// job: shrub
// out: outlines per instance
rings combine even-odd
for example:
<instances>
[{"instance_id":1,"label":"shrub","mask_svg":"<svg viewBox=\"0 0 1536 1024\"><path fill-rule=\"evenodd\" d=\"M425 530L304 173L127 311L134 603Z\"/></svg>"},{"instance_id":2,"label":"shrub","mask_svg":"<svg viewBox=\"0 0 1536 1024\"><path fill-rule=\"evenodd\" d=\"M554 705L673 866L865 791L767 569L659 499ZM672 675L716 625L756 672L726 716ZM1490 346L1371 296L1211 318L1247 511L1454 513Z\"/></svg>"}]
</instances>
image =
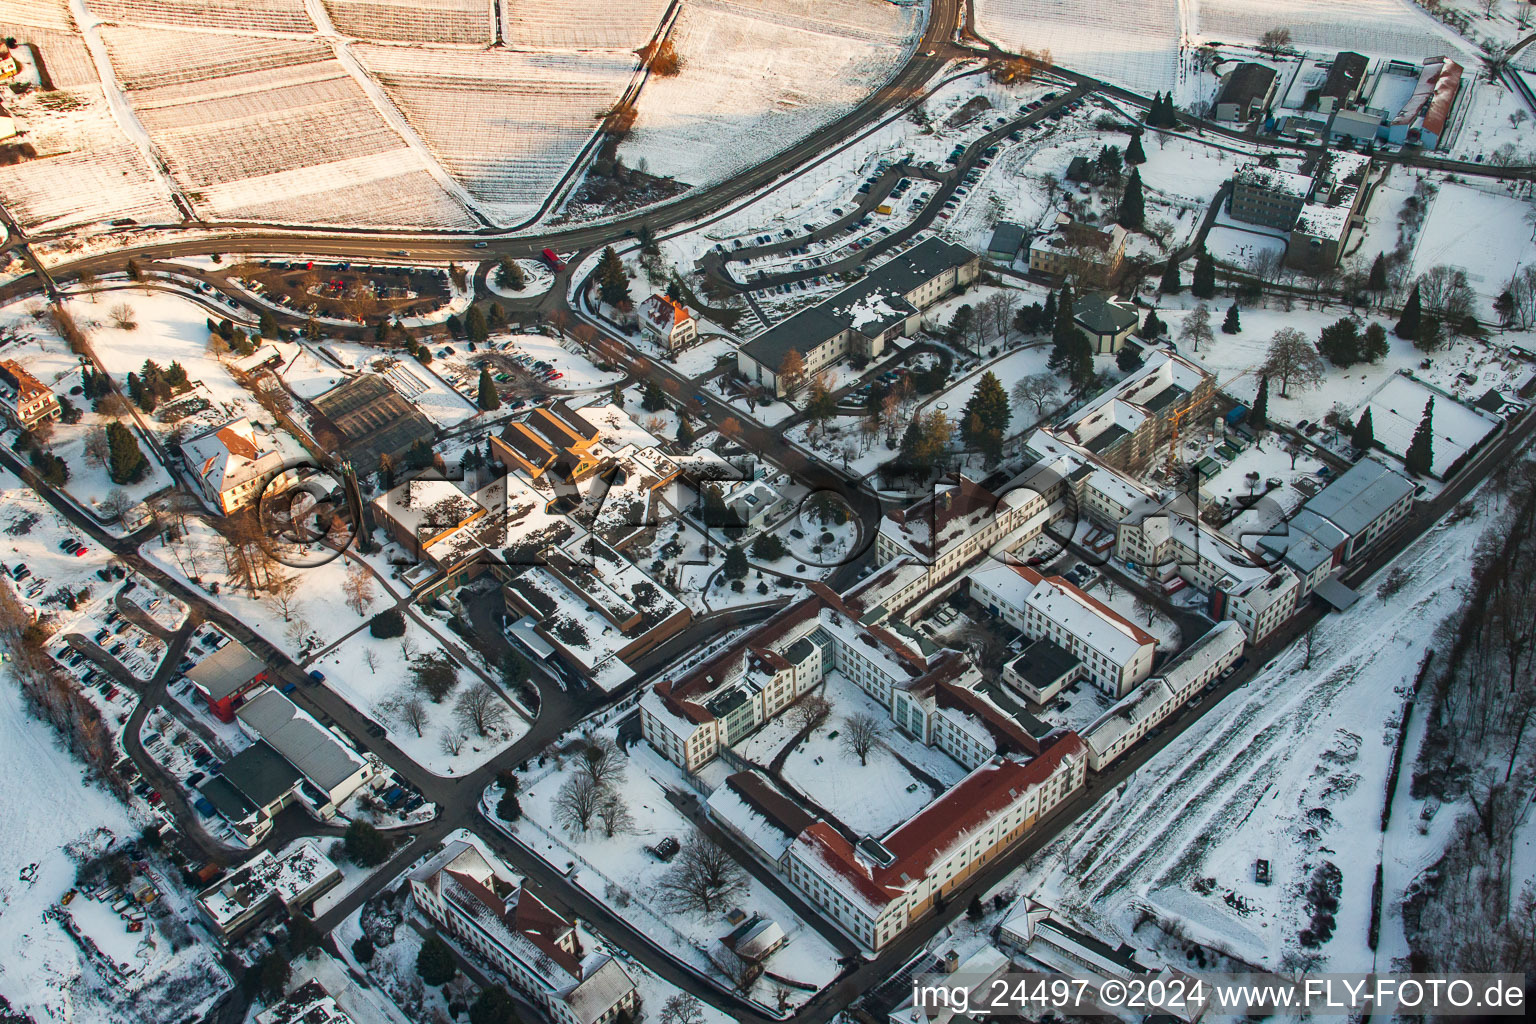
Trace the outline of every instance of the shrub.
<instances>
[{"instance_id":1,"label":"shrub","mask_svg":"<svg viewBox=\"0 0 1536 1024\"><path fill-rule=\"evenodd\" d=\"M369 627L371 636L380 639L398 638L404 635L406 630L406 625L404 617L401 611L395 608L390 608L379 613L371 619Z\"/></svg>"}]
</instances>

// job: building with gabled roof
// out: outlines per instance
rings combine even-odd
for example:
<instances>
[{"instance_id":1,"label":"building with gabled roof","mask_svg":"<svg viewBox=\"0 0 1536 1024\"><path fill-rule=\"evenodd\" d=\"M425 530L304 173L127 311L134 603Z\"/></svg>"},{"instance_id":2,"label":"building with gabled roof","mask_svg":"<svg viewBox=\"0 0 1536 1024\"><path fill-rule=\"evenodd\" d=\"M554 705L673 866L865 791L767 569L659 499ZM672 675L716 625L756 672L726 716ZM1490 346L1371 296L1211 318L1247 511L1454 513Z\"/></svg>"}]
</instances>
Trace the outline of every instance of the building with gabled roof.
<instances>
[{"instance_id":1,"label":"building with gabled roof","mask_svg":"<svg viewBox=\"0 0 1536 1024\"><path fill-rule=\"evenodd\" d=\"M376 775L375 766L278 690L268 687L255 695L236 712L241 729L253 737L263 741L284 758L317 791L310 796L321 818L333 817L336 808Z\"/></svg>"},{"instance_id":2,"label":"building with gabled roof","mask_svg":"<svg viewBox=\"0 0 1536 1024\"><path fill-rule=\"evenodd\" d=\"M801 356L806 381L845 357L878 358L899 338L912 335L920 328L922 311L956 288L972 282L979 273L980 257L969 249L932 237L872 268L863 278L826 299L782 321L738 349L737 371L740 376L783 397L794 383L780 380L785 361L791 351Z\"/></svg>"},{"instance_id":3,"label":"building with gabled roof","mask_svg":"<svg viewBox=\"0 0 1536 1024\"><path fill-rule=\"evenodd\" d=\"M1235 68L1223 75L1213 106L1215 121L1246 122L1264 113L1273 97L1276 89L1277 75L1273 68L1254 62L1245 61L1237 64Z\"/></svg>"},{"instance_id":4,"label":"building with gabled roof","mask_svg":"<svg viewBox=\"0 0 1536 1024\"><path fill-rule=\"evenodd\" d=\"M240 417L182 442L180 447L182 458L206 500L224 515L229 515L253 503L266 491L283 486L285 458L280 451L266 445L257 438L254 427L246 417Z\"/></svg>"},{"instance_id":5,"label":"building with gabled roof","mask_svg":"<svg viewBox=\"0 0 1536 1024\"><path fill-rule=\"evenodd\" d=\"M1172 430L1173 417L1182 410L1186 422L1198 422L1206 416L1215 395L1215 376L1189 358L1162 349L1152 352L1141 366L1049 429L1050 436L1078 447L1112 469L1136 472L1144 470L1164 446Z\"/></svg>"},{"instance_id":6,"label":"building with gabled roof","mask_svg":"<svg viewBox=\"0 0 1536 1024\"><path fill-rule=\"evenodd\" d=\"M233 722L236 708L244 696L265 683L267 679L267 664L237 641L231 639L223 646L206 656L185 673L214 715L222 722Z\"/></svg>"},{"instance_id":7,"label":"building with gabled roof","mask_svg":"<svg viewBox=\"0 0 1536 1024\"><path fill-rule=\"evenodd\" d=\"M1025 761L998 756L981 765L914 816L882 838L850 839L824 820L803 831L788 854L790 882L865 947L878 952L943 898L950 896L981 868L1002 854L1085 784L1087 761L1083 742L1072 732L1060 734L1040 755Z\"/></svg>"},{"instance_id":8,"label":"building with gabled roof","mask_svg":"<svg viewBox=\"0 0 1536 1024\"><path fill-rule=\"evenodd\" d=\"M1077 221L1068 213L1062 212L1057 215L1050 230L1042 233L1031 240L1029 250L1029 266L1032 271L1064 278L1071 278L1095 285L1104 285L1113 281L1121 267L1129 235L1125 228L1116 224L1103 229Z\"/></svg>"},{"instance_id":9,"label":"building with gabled roof","mask_svg":"<svg viewBox=\"0 0 1536 1024\"><path fill-rule=\"evenodd\" d=\"M969 576L970 595L993 614L1032 638L1046 638L1080 660L1089 681L1117 699L1150 674L1157 646L1157 639L1065 579L1055 576L1046 577L1027 565L1001 564L986 567Z\"/></svg>"},{"instance_id":10,"label":"building with gabled roof","mask_svg":"<svg viewBox=\"0 0 1536 1024\"><path fill-rule=\"evenodd\" d=\"M415 905L439 927L494 966L557 1024L607 1024L636 1006L639 998L633 981L615 958L601 951L583 951L574 925L537 896L522 878L503 873L500 861L492 861L477 845L457 839L409 874Z\"/></svg>"},{"instance_id":11,"label":"building with gabled roof","mask_svg":"<svg viewBox=\"0 0 1536 1024\"><path fill-rule=\"evenodd\" d=\"M45 419L58 420L63 412L57 397L49 388L13 359L0 360L0 409L11 422L21 429L29 430Z\"/></svg>"},{"instance_id":12,"label":"building with gabled roof","mask_svg":"<svg viewBox=\"0 0 1536 1024\"><path fill-rule=\"evenodd\" d=\"M655 293L642 304L639 313L639 320L642 334L669 352L677 351L697 343L699 338L696 320L686 305L660 293Z\"/></svg>"}]
</instances>

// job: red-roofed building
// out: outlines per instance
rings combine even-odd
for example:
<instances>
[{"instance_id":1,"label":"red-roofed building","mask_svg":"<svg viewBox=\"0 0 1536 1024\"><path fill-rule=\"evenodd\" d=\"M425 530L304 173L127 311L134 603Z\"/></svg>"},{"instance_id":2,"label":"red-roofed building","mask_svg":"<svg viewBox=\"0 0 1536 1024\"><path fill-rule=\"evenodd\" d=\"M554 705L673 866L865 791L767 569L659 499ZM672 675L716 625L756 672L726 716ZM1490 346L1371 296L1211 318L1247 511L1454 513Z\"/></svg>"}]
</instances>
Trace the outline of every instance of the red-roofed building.
<instances>
[{"instance_id":1,"label":"red-roofed building","mask_svg":"<svg viewBox=\"0 0 1536 1024\"><path fill-rule=\"evenodd\" d=\"M789 852L789 879L796 887L866 947L878 952L928 911L937 899L950 897L981 868L995 860L1085 784L1087 751L1077 734L1067 732L1027 763L998 757L977 768L939 798L880 841L869 837L852 841L826 822L818 822L800 834Z\"/></svg>"},{"instance_id":2,"label":"red-roofed building","mask_svg":"<svg viewBox=\"0 0 1536 1024\"><path fill-rule=\"evenodd\" d=\"M257 500L270 487L282 486L284 457L278 449L265 446L259 441L249 420L242 417L183 442L181 448L182 457L207 501L227 516Z\"/></svg>"},{"instance_id":3,"label":"red-roofed building","mask_svg":"<svg viewBox=\"0 0 1536 1024\"><path fill-rule=\"evenodd\" d=\"M632 980L614 958L599 952L582 952L573 923L556 912L529 890L521 879L505 877L476 845L456 840L410 874L413 899L424 914L466 946L490 962L558 1024L606 1024L637 1005L638 996Z\"/></svg>"}]
</instances>

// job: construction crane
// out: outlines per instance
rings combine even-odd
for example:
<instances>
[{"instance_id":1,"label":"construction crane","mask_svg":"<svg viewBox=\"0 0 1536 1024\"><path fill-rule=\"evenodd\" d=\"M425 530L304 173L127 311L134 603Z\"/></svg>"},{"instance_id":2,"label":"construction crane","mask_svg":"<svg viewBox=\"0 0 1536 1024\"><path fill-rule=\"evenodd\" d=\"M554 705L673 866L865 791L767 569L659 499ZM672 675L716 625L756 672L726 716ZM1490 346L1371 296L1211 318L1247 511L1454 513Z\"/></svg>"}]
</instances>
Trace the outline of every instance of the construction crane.
<instances>
[{"instance_id":1,"label":"construction crane","mask_svg":"<svg viewBox=\"0 0 1536 1024\"><path fill-rule=\"evenodd\" d=\"M1177 410L1170 416L1171 428L1167 458L1165 464L1165 475L1171 482L1174 478L1174 470L1181 425L1184 418L1195 410L1195 402L1192 395L1190 400L1181 408ZM1217 386L1215 390L1224 391L1228 385L1251 372L1255 369L1250 367L1235 374Z\"/></svg>"}]
</instances>

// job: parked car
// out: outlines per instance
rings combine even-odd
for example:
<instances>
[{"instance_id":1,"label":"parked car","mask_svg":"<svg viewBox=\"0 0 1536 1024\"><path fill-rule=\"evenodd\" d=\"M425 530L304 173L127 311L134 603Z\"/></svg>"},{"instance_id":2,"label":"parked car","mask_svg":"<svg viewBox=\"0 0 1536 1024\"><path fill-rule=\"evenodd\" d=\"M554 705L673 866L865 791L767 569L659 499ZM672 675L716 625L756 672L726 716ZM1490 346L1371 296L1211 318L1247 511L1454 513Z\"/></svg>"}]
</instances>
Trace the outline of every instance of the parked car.
<instances>
[{"instance_id":1,"label":"parked car","mask_svg":"<svg viewBox=\"0 0 1536 1024\"><path fill-rule=\"evenodd\" d=\"M326 678L323 672L316 670L311 670L306 674L311 683L317 685L323 683Z\"/></svg>"}]
</instances>

